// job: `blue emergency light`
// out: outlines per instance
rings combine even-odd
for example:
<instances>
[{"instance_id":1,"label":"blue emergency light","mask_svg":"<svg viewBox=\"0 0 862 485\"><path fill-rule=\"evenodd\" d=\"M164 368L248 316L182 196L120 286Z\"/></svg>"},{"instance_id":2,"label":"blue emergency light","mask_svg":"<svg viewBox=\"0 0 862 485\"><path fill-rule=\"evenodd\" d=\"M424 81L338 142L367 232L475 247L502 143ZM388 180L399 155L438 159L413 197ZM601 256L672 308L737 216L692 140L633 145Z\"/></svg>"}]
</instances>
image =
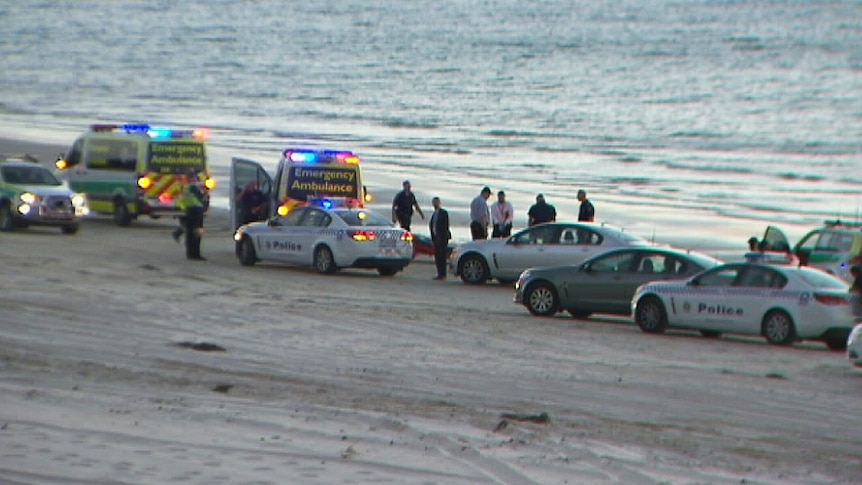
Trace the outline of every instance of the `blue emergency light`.
<instances>
[{"instance_id":1,"label":"blue emergency light","mask_svg":"<svg viewBox=\"0 0 862 485\"><path fill-rule=\"evenodd\" d=\"M317 161L317 157L316 153L312 152L300 151L292 151L288 150L285 154L291 162L306 163L313 163Z\"/></svg>"},{"instance_id":2,"label":"blue emergency light","mask_svg":"<svg viewBox=\"0 0 862 485\"><path fill-rule=\"evenodd\" d=\"M109 124L97 124L91 125L91 130L95 132L112 132L117 130L121 130L129 134L145 135L153 139L159 140L166 139L190 139L205 140L209 138L209 134L208 130L201 128L190 130L178 130L174 129L153 127L144 123L128 123L123 125Z\"/></svg>"}]
</instances>

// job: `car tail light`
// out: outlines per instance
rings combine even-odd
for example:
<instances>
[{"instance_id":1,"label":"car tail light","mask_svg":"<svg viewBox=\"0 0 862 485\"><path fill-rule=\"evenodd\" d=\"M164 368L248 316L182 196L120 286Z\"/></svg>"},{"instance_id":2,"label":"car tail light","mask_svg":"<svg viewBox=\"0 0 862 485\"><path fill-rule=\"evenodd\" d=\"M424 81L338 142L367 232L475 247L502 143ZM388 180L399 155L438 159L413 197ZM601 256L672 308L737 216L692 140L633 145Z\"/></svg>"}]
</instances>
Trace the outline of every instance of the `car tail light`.
<instances>
[{"instance_id":1,"label":"car tail light","mask_svg":"<svg viewBox=\"0 0 862 485\"><path fill-rule=\"evenodd\" d=\"M351 236L353 240L361 242L368 241L372 241L376 240L376 232L371 231L354 230L356 231L351 231Z\"/></svg>"},{"instance_id":2,"label":"car tail light","mask_svg":"<svg viewBox=\"0 0 862 485\"><path fill-rule=\"evenodd\" d=\"M414 236L411 232L405 231L406 232L402 232L401 239L403 241L411 242L414 240Z\"/></svg>"},{"instance_id":3,"label":"car tail light","mask_svg":"<svg viewBox=\"0 0 862 485\"><path fill-rule=\"evenodd\" d=\"M849 305L849 300L846 296L842 295L815 293L814 296L815 300L822 304L827 305Z\"/></svg>"}]
</instances>

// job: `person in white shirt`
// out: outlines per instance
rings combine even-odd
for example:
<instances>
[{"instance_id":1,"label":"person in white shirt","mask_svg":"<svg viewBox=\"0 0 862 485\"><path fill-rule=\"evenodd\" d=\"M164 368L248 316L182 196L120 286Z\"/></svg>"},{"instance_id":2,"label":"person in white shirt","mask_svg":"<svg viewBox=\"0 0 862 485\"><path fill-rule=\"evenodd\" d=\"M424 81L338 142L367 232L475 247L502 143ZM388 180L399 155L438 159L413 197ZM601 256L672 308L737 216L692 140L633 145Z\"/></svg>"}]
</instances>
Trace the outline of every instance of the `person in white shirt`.
<instances>
[{"instance_id":1,"label":"person in white shirt","mask_svg":"<svg viewBox=\"0 0 862 485\"><path fill-rule=\"evenodd\" d=\"M506 200L505 192L501 190L497 195L497 202L491 205L491 214L493 223L492 238L501 238L510 236L511 234L514 213L512 204Z\"/></svg>"}]
</instances>

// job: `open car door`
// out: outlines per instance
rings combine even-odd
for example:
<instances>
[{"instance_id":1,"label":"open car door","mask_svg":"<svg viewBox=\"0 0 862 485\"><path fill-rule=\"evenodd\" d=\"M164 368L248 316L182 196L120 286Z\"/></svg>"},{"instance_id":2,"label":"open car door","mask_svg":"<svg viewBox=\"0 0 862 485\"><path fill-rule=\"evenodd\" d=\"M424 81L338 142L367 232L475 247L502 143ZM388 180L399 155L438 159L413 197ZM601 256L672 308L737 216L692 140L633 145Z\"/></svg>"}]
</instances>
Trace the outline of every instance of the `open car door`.
<instances>
[{"instance_id":1,"label":"open car door","mask_svg":"<svg viewBox=\"0 0 862 485\"><path fill-rule=\"evenodd\" d=\"M273 200L274 192L273 179L258 162L234 157L231 161L229 200L232 227L234 231L240 226L249 222L267 220L271 215L275 205ZM256 190L260 192L256 194L251 193Z\"/></svg>"},{"instance_id":2,"label":"open car door","mask_svg":"<svg viewBox=\"0 0 862 485\"><path fill-rule=\"evenodd\" d=\"M787 237L777 226L768 226L760 243L762 246L764 251L777 252L787 252L791 250L791 246Z\"/></svg>"}]
</instances>

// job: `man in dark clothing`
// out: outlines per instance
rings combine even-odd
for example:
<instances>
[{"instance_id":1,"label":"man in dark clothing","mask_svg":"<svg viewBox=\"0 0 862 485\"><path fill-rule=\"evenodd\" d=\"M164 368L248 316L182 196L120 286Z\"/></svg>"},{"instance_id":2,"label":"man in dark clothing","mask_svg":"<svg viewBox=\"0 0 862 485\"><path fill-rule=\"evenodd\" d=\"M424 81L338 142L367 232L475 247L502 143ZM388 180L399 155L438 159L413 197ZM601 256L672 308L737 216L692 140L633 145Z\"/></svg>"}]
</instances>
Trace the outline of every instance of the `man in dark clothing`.
<instances>
[{"instance_id":1,"label":"man in dark clothing","mask_svg":"<svg viewBox=\"0 0 862 485\"><path fill-rule=\"evenodd\" d=\"M424 215L416 200L415 196L411 190L411 183L406 179L402 184L403 190L397 193L393 200L392 213L392 223L398 222L403 229L410 231L411 220L414 208L424 221Z\"/></svg>"},{"instance_id":2,"label":"man in dark clothing","mask_svg":"<svg viewBox=\"0 0 862 485\"><path fill-rule=\"evenodd\" d=\"M579 210L578 221L583 222L593 222L595 218L595 212L594 207L590 201L586 197L586 192L583 190L579 190L577 193L577 199L581 202Z\"/></svg>"},{"instance_id":3,"label":"man in dark clothing","mask_svg":"<svg viewBox=\"0 0 862 485\"><path fill-rule=\"evenodd\" d=\"M248 223L263 220L269 215L269 203L268 198L260 189L256 182L249 182L245 188L238 194L236 198L239 208L239 216L238 225L244 225Z\"/></svg>"},{"instance_id":4,"label":"man in dark clothing","mask_svg":"<svg viewBox=\"0 0 862 485\"><path fill-rule=\"evenodd\" d=\"M544 194L538 194L536 198L536 204L531 206L528 212L528 226L533 226L539 224L550 222L554 222L556 219L556 211L554 206L547 204L543 195Z\"/></svg>"},{"instance_id":5,"label":"man in dark clothing","mask_svg":"<svg viewBox=\"0 0 862 485\"><path fill-rule=\"evenodd\" d=\"M448 212L441 207L441 202L439 197L435 197L431 200L434 211L430 219L429 227L434 248L435 266L436 264L437 274L434 278L436 280L442 280L446 278L446 268L448 256L448 244L451 237L449 222Z\"/></svg>"},{"instance_id":6,"label":"man in dark clothing","mask_svg":"<svg viewBox=\"0 0 862 485\"><path fill-rule=\"evenodd\" d=\"M183 197L183 203L185 211L186 255L188 260L204 261L207 259L201 256L200 248L203 229L205 206L205 195L199 186L195 183L190 183L185 190L186 192Z\"/></svg>"}]
</instances>

